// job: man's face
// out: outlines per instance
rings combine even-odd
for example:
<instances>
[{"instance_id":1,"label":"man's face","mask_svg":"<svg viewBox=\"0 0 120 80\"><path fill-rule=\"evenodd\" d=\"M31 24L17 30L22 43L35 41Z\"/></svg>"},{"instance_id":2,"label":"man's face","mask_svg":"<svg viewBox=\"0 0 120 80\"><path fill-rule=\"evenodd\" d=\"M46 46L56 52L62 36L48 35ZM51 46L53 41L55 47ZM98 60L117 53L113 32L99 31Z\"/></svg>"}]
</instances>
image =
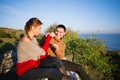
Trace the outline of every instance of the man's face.
<instances>
[{"instance_id":1,"label":"man's face","mask_svg":"<svg viewBox=\"0 0 120 80\"><path fill-rule=\"evenodd\" d=\"M65 34L66 33L63 28L56 28L55 33L55 37L59 39L63 37Z\"/></svg>"}]
</instances>

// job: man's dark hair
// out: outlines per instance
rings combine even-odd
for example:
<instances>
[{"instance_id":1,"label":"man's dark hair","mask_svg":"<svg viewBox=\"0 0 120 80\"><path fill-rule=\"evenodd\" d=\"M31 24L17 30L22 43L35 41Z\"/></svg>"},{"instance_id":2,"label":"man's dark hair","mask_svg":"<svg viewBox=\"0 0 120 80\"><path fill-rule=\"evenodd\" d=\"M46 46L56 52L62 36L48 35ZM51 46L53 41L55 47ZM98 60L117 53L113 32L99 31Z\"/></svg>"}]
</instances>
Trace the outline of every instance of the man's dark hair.
<instances>
[{"instance_id":1,"label":"man's dark hair","mask_svg":"<svg viewBox=\"0 0 120 80\"><path fill-rule=\"evenodd\" d=\"M63 28L65 33L66 31L66 27L62 24L60 24L55 27L57 28Z\"/></svg>"}]
</instances>

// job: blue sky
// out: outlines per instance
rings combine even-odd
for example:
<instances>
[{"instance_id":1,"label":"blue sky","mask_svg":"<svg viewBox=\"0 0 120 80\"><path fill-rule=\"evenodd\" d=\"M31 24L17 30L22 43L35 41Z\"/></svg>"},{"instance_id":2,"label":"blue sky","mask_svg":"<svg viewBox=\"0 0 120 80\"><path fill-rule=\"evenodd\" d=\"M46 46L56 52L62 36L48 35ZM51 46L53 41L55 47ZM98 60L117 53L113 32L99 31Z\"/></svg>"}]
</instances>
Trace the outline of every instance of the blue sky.
<instances>
[{"instance_id":1,"label":"blue sky","mask_svg":"<svg viewBox=\"0 0 120 80\"><path fill-rule=\"evenodd\" d=\"M32 17L36 17L40 19L43 23L42 29L43 33L50 25L55 24L64 24L66 27L76 31L79 30L80 33L120 33L120 0L0 0L0 27L6 27L18 29L24 29L24 24L25 26L26 21Z\"/></svg>"}]
</instances>

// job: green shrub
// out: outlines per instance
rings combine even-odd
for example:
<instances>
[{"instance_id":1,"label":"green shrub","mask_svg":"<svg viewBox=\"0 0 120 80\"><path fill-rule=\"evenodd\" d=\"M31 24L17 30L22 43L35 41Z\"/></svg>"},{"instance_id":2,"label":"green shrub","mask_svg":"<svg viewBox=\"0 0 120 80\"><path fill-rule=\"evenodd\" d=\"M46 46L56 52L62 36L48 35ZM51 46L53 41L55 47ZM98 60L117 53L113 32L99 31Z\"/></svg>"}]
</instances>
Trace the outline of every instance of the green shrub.
<instances>
[{"instance_id":1,"label":"green shrub","mask_svg":"<svg viewBox=\"0 0 120 80\"><path fill-rule=\"evenodd\" d=\"M3 54L8 51L12 50L16 50L16 46L14 44L10 43L5 43L4 46L3 44L1 48L0 46L0 55Z\"/></svg>"},{"instance_id":2,"label":"green shrub","mask_svg":"<svg viewBox=\"0 0 120 80\"><path fill-rule=\"evenodd\" d=\"M72 31L71 29L67 28L66 33L66 35L64 37L64 42L67 43L72 40L74 40L78 38L79 36L78 35L78 31Z\"/></svg>"},{"instance_id":3,"label":"green shrub","mask_svg":"<svg viewBox=\"0 0 120 80\"><path fill-rule=\"evenodd\" d=\"M50 32L54 32L55 28L56 28L57 24L52 24L54 25L50 25L50 27L44 32L46 33Z\"/></svg>"},{"instance_id":4,"label":"green shrub","mask_svg":"<svg viewBox=\"0 0 120 80\"><path fill-rule=\"evenodd\" d=\"M102 42L101 40L97 39L94 37L91 38L93 39L89 38L84 39L82 38L77 38L68 42L67 45L66 53L71 54L73 54L74 55L73 60L77 63L83 64L82 65L86 71L90 76L93 80L110 80L114 79L112 77L112 72L115 68L116 70L116 66L111 64L112 63L108 60L110 60L110 56L105 55L107 54L105 48L105 47Z\"/></svg>"},{"instance_id":5,"label":"green shrub","mask_svg":"<svg viewBox=\"0 0 120 80\"><path fill-rule=\"evenodd\" d=\"M0 38L11 38L10 34L9 34L2 30L0 30Z\"/></svg>"},{"instance_id":6,"label":"green shrub","mask_svg":"<svg viewBox=\"0 0 120 80\"><path fill-rule=\"evenodd\" d=\"M3 43L3 40L0 39L0 43Z\"/></svg>"},{"instance_id":7,"label":"green shrub","mask_svg":"<svg viewBox=\"0 0 120 80\"><path fill-rule=\"evenodd\" d=\"M69 55L73 56L72 60L77 63L82 64L82 65L86 71L90 76L92 79L93 80L113 80L112 73L116 68L117 70L117 66L112 64L110 60L111 57L107 55L107 53L105 49L105 45L102 43L105 41L100 40L95 37L97 36L92 34L90 37L84 38L80 38L78 35L78 31L74 31L68 28L66 34L65 38L64 36L64 41L66 44L66 50L65 52L66 56ZM55 28L56 24L52 25L49 29L48 28L46 32L53 31Z\"/></svg>"},{"instance_id":8,"label":"green shrub","mask_svg":"<svg viewBox=\"0 0 120 80\"><path fill-rule=\"evenodd\" d=\"M117 70L117 66L112 64L110 60L111 57L107 55L107 53L105 49L105 45L102 43L105 41L102 41L96 38L96 37L97 36L92 34L90 37L84 38L80 38L78 34L78 31L74 31L68 28L66 32L66 35L64 37L64 41L66 44L66 50L65 52L66 56L69 55L73 56L72 60L77 63L82 64L82 65L86 71L90 76L93 80L113 80L112 73L116 68ZM50 26L46 31L46 33L49 32L55 31L54 30L57 25L58 24L54 24Z\"/></svg>"}]
</instances>

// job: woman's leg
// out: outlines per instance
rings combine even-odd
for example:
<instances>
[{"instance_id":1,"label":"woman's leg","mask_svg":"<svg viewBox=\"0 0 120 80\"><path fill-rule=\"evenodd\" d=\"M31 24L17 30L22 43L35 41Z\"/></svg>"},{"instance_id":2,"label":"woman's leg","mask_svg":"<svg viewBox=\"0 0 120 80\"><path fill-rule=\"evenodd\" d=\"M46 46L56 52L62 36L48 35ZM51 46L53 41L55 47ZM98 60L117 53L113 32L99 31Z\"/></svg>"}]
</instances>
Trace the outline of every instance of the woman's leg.
<instances>
[{"instance_id":1,"label":"woman's leg","mask_svg":"<svg viewBox=\"0 0 120 80\"><path fill-rule=\"evenodd\" d=\"M51 80L62 80L63 75L56 69L54 68L39 68L35 69L32 69L24 73L18 80L37 80L41 78L47 78Z\"/></svg>"},{"instance_id":2,"label":"woman's leg","mask_svg":"<svg viewBox=\"0 0 120 80\"><path fill-rule=\"evenodd\" d=\"M43 60L41 60L40 67L43 68L41 67L46 68L44 67L49 68L56 68L63 74L67 75L67 73L64 66L63 67L63 63L56 57L49 57Z\"/></svg>"},{"instance_id":3,"label":"woman's leg","mask_svg":"<svg viewBox=\"0 0 120 80\"><path fill-rule=\"evenodd\" d=\"M56 57L50 57L48 58L47 58L43 60L41 60L40 67L43 68L52 68L50 67L55 68L56 68L64 75L62 79L63 80L71 80L73 79L68 76L64 66L63 67L63 63Z\"/></svg>"},{"instance_id":4,"label":"woman's leg","mask_svg":"<svg viewBox=\"0 0 120 80\"><path fill-rule=\"evenodd\" d=\"M42 68L42 67L45 68L55 68L59 69L59 68L63 67L63 63L56 57L48 57L48 58L41 60L40 65L39 67Z\"/></svg>"}]
</instances>

